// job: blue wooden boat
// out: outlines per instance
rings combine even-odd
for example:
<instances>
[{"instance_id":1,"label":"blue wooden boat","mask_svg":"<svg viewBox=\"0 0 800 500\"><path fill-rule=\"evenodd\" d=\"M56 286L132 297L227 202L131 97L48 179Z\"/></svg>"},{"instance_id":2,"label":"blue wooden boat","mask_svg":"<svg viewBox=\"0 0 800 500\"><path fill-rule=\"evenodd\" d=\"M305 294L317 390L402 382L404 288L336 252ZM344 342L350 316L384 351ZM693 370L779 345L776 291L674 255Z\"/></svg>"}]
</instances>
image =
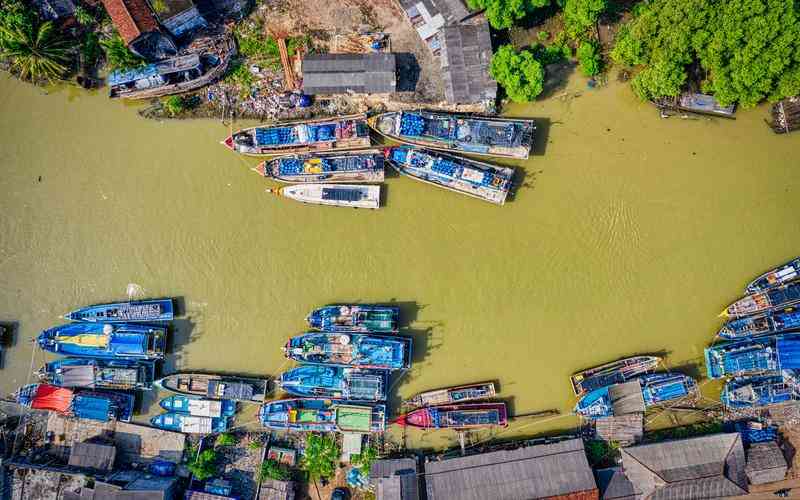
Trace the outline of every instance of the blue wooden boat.
<instances>
[{"instance_id":1,"label":"blue wooden boat","mask_svg":"<svg viewBox=\"0 0 800 500\"><path fill-rule=\"evenodd\" d=\"M783 370L800 369L800 334L786 334L782 335L763 337L717 345L705 349L705 358L708 377L714 379L732 376L778 373Z\"/></svg>"},{"instance_id":2,"label":"blue wooden boat","mask_svg":"<svg viewBox=\"0 0 800 500\"><path fill-rule=\"evenodd\" d=\"M175 394L161 400L159 404L162 408L168 412L172 412L183 413L196 416L203 416L217 418L234 416L237 410L235 401L223 399L221 400L186 396L186 395Z\"/></svg>"},{"instance_id":3,"label":"blue wooden boat","mask_svg":"<svg viewBox=\"0 0 800 500\"><path fill-rule=\"evenodd\" d=\"M296 183L315 183L356 182L379 183L384 181L384 157L379 150L371 150L336 153L323 153L285 156L262 162L254 170L261 175L281 182Z\"/></svg>"},{"instance_id":4,"label":"blue wooden boat","mask_svg":"<svg viewBox=\"0 0 800 500\"><path fill-rule=\"evenodd\" d=\"M639 410L666 403L697 394L697 386L695 380L683 374L669 374L657 373L640 376L633 380L639 382L643 406ZM578 402L575 408L577 414L586 418L592 419L614 415L614 403L612 399L612 393L616 387L622 387L622 383L593 390L582 397Z\"/></svg>"},{"instance_id":5,"label":"blue wooden boat","mask_svg":"<svg viewBox=\"0 0 800 500\"><path fill-rule=\"evenodd\" d=\"M198 373L175 373L162 378L154 383L159 387L180 394L215 399L228 399L239 402L252 403L259 403L263 402L268 391L268 380L229 375Z\"/></svg>"},{"instance_id":6,"label":"blue wooden boat","mask_svg":"<svg viewBox=\"0 0 800 500\"><path fill-rule=\"evenodd\" d=\"M660 357L652 356L635 356L611 362L597 367L584 370L571 376L570 381L576 396L580 396L596 389L627 381L639 375L655 370L661 361Z\"/></svg>"},{"instance_id":7,"label":"blue wooden boat","mask_svg":"<svg viewBox=\"0 0 800 500\"><path fill-rule=\"evenodd\" d=\"M729 306L719 316L737 318L756 314L800 304L800 281L796 281L760 292L754 293L746 296L738 300Z\"/></svg>"},{"instance_id":8,"label":"blue wooden boat","mask_svg":"<svg viewBox=\"0 0 800 500\"><path fill-rule=\"evenodd\" d=\"M38 336L38 344L44 350L68 356L110 358L147 359L162 359L165 354L167 330L166 326L120 323L116 324L102 323L71 323L45 330Z\"/></svg>"},{"instance_id":9,"label":"blue wooden boat","mask_svg":"<svg viewBox=\"0 0 800 500\"><path fill-rule=\"evenodd\" d=\"M800 330L800 309L794 308L788 308L784 310L771 312L753 316L749 316L728 321L720 330L718 334L720 337L731 340L738 340L757 336L781 333L796 330Z\"/></svg>"},{"instance_id":10,"label":"blue wooden boat","mask_svg":"<svg viewBox=\"0 0 800 500\"><path fill-rule=\"evenodd\" d=\"M513 184L514 168L497 166L486 163L420 148L402 146L387 148L386 153L389 162L399 173L420 181L496 204L503 205Z\"/></svg>"},{"instance_id":11,"label":"blue wooden boat","mask_svg":"<svg viewBox=\"0 0 800 500\"><path fill-rule=\"evenodd\" d=\"M340 304L325 306L314 310L307 316L306 320L310 328L326 332L337 332L388 333L397 332L399 328L399 318L400 312L399 307L367 304Z\"/></svg>"},{"instance_id":12,"label":"blue wooden boat","mask_svg":"<svg viewBox=\"0 0 800 500\"><path fill-rule=\"evenodd\" d=\"M158 299L93 305L78 309L66 314L64 318L72 321L89 322L116 323L147 322L169 321L174 318L174 304L171 298Z\"/></svg>"},{"instance_id":13,"label":"blue wooden boat","mask_svg":"<svg viewBox=\"0 0 800 500\"><path fill-rule=\"evenodd\" d=\"M756 293L785 284L789 282L800 278L800 256L761 275L749 283L746 288L746 293L751 294Z\"/></svg>"},{"instance_id":14,"label":"blue wooden boat","mask_svg":"<svg viewBox=\"0 0 800 500\"><path fill-rule=\"evenodd\" d=\"M344 432L366 433L381 432L385 430L386 422L386 406L382 405L351 404L322 399L285 399L270 402L262 406L259 412L259 418L263 426L273 430L329 432L339 431Z\"/></svg>"},{"instance_id":15,"label":"blue wooden boat","mask_svg":"<svg viewBox=\"0 0 800 500\"><path fill-rule=\"evenodd\" d=\"M151 425L161 429L189 434L207 434L225 432L228 428L229 422L227 417L216 418L204 416L196 416L184 413L174 412L167 412L155 416L150 419Z\"/></svg>"},{"instance_id":16,"label":"blue wooden boat","mask_svg":"<svg viewBox=\"0 0 800 500\"><path fill-rule=\"evenodd\" d=\"M37 373L42 382L62 387L73 387L128 390L151 389L154 379L154 362L141 360L86 358L63 358L47 363Z\"/></svg>"},{"instance_id":17,"label":"blue wooden boat","mask_svg":"<svg viewBox=\"0 0 800 500\"><path fill-rule=\"evenodd\" d=\"M325 364L350 367L394 370L397 369L408 369L411 364L411 354L412 340L406 337L351 333L307 333L302 335L290 338L283 350L286 357L302 363Z\"/></svg>"},{"instance_id":18,"label":"blue wooden boat","mask_svg":"<svg viewBox=\"0 0 800 500\"><path fill-rule=\"evenodd\" d=\"M324 365L302 365L281 374L277 382L283 390L295 396L304 397L338 399L353 401L382 401L386 399L388 376L387 372L383 370L376 370L358 369Z\"/></svg>"},{"instance_id":19,"label":"blue wooden boat","mask_svg":"<svg viewBox=\"0 0 800 500\"><path fill-rule=\"evenodd\" d=\"M116 420L129 421L133 414L135 400L133 394L115 391L83 391L77 392L67 388L58 387L47 384L32 384L21 387L15 394L17 403L35 409L47 410L78 418L102 421Z\"/></svg>"},{"instance_id":20,"label":"blue wooden boat","mask_svg":"<svg viewBox=\"0 0 800 500\"><path fill-rule=\"evenodd\" d=\"M758 407L800 399L795 383L787 383L783 375L766 375L768 376L744 377L734 378L724 385L721 398L722 403L732 408L749 408Z\"/></svg>"},{"instance_id":21,"label":"blue wooden boat","mask_svg":"<svg viewBox=\"0 0 800 500\"><path fill-rule=\"evenodd\" d=\"M400 111L380 114L370 118L369 123L377 132L391 139L416 146L453 152L524 159L528 159L533 143L535 123L531 120L461 115L445 112L411 111Z\"/></svg>"}]
</instances>

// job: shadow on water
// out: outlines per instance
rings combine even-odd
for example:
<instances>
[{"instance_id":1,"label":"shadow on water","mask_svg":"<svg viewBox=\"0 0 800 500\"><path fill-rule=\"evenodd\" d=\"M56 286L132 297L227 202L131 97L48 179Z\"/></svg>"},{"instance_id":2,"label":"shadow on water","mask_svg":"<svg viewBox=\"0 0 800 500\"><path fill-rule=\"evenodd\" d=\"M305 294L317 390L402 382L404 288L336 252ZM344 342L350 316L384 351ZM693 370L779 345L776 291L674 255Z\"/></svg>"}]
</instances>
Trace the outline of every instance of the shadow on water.
<instances>
[{"instance_id":1,"label":"shadow on water","mask_svg":"<svg viewBox=\"0 0 800 500\"><path fill-rule=\"evenodd\" d=\"M0 330L2 330L2 337L0 337L0 369L5 365L5 358L7 349L14 346L18 342L19 322L0 322Z\"/></svg>"},{"instance_id":2,"label":"shadow on water","mask_svg":"<svg viewBox=\"0 0 800 500\"><path fill-rule=\"evenodd\" d=\"M157 391L153 390L146 390L142 391L137 391L134 393L135 397L135 414L145 414L150 413L152 409L157 409L159 397ZM162 398L167 396L161 392Z\"/></svg>"},{"instance_id":3,"label":"shadow on water","mask_svg":"<svg viewBox=\"0 0 800 500\"><path fill-rule=\"evenodd\" d=\"M172 321L168 338L167 354L162 364L162 375L173 373L178 370L182 363L182 348L190 343L195 341L199 337L198 333L194 332L196 324L192 319L188 318L177 319Z\"/></svg>"},{"instance_id":4,"label":"shadow on water","mask_svg":"<svg viewBox=\"0 0 800 500\"><path fill-rule=\"evenodd\" d=\"M420 72L420 66L416 59L415 55L411 53L396 53L397 76L398 75L396 90L398 92L411 92L415 91L419 80Z\"/></svg>"},{"instance_id":5,"label":"shadow on water","mask_svg":"<svg viewBox=\"0 0 800 500\"><path fill-rule=\"evenodd\" d=\"M186 307L186 302L185 297L181 296L173 297L174 311L174 316L179 317L183 316L187 314Z\"/></svg>"},{"instance_id":6,"label":"shadow on water","mask_svg":"<svg viewBox=\"0 0 800 500\"><path fill-rule=\"evenodd\" d=\"M382 184L378 186L380 187L379 206L383 208L384 207L388 206L389 194L389 184Z\"/></svg>"},{"instance_id":7,"label":"shadow on water","mask_svg":"<svg viewBox=\"0 0 800 500\"><path fill-rule=\"evenodd\" d=\"M675 372L683 374L693 378L693 379L698 380L706 376L706 374L702 367L703 363L701 357L693 360L688 360L672 366L669 369L670 372Z\"/></svg>"},{"instance_id":8,"label":"shadow on water","mask_svg":"<svg viewBox=\"0 0 800 500\"><path fill-rule=\"evenodd\" d=\"M576 97L580 94L574 94L571 96L559 96L558 94L564 91L570 78L575 71L577 66L574 62L567 61L551 64L546 67L546 74L542 92L537 98L537 100L542 100L554 97L559 98Z\"/></svg>"}]
</instances>

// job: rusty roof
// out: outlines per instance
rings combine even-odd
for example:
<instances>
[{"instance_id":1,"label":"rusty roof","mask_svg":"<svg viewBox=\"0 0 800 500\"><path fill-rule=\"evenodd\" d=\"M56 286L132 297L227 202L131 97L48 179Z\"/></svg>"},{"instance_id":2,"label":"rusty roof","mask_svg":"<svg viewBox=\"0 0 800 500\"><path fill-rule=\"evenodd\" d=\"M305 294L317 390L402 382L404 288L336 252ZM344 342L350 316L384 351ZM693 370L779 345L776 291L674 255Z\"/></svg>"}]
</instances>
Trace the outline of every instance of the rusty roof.
<instances>
[{"instance_id":1,"label":"rusty roof","mask_svg":"<svg viewBox=\"0 0 800 500\"><path fill-rule=\"evenodd\" d=\"M117 30L127 45L137 38L140 34L153 31L158 31L158 24L151 9L145 0L102 0L103 5L111 18Z\"/></svg>"}]
</instances>

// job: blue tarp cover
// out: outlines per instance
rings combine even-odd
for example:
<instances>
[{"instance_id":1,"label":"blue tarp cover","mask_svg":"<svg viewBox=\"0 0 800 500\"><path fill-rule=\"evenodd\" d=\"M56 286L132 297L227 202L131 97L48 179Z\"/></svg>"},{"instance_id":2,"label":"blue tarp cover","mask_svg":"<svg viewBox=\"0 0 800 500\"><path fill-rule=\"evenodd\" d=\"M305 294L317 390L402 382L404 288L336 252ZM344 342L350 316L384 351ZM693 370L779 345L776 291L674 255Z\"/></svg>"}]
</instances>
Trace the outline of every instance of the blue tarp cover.
<instances>
[{"instance_id":1,"label":"blue tarp cover","mask_svg":"<svg viewBox=\"0 0 800 500\"><path fill-rule=\"evenodd\" d=\"M95 396L81 395L77 395L73 401L73 413L79 418L83 418L106 422L109 418L111 407L111 400Z\"/></svg>"},{"instance_id":2,"label":"blue tarp cover","mask_svg":"<svg viewBox=\"0 0 800 500\"><path fill-rule=\"evenodd\" d=\"M139 68L123 71L113 71L107 78L109 86L115 86L124 84L151 77L159 74L159 72L156 64L149 64L149 65Z\"/></svg>"},{"instance_id":3,"label":"blue tarp cover","mask_svg":"<svg viewBox=\"0 0 800 500\"><path fill-rule=\"evenodd\" d=\"M800 368L800 338L777 338L777 349L779 366L782 370L791 369L796 369Z\"/></svg>"}]
</instances>

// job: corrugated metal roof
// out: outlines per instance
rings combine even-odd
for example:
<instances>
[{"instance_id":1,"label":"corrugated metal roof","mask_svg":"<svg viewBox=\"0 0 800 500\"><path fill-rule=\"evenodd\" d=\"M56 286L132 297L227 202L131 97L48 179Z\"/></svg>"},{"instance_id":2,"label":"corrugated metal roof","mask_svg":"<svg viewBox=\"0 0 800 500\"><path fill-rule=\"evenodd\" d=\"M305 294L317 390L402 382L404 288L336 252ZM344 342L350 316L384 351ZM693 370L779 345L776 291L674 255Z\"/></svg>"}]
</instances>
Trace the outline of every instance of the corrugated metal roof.
<instances>
[{"instance_id":1,"label":"corrugated metal roof","mask_svg":"<svg viewBox=\"0 0 800 500\"><path fill-rule=\"evenodd\" d=\"M116 450L113 445L109 445L90 443L77 443L71 447L68 463L71 466L94 469L102 471L108 471L113 468L116 455Z\"/></svg>"},{"instance_id":2,"label":"corrugated metal roof","mask_svg":"<svg viewBox=\"0 0 800 500\"><path fill-rule=\"evenodd\" d=\"M748 479L753 484L761 484L784 480L787 470L787 463L782 451L775 441L769 441L770 442L755 443L750 446L746 453L747 462L745 468Z\"/></svg>"},{"instance_id":3,"label":"corrugated metal roof","mask_svg":"<svg viewBox=\"0 0 800 500\"><path fill-rule=\"evenodd\" d=\"M604 500L638 500L641 496L640 492L637 492L634 486L625 475L621 467L612 467L614 468L601 469L597 471L597 480L600 493L600 497Z\"/></svg>"},{"instance_id":4,"label":"corrugated metal roof","mask_svg":"<svg viewBox=\"0 0 800 500\"><path fill-rule=\"evenodd\" d=\"M419 478L417 474L417 461L412 458L377 460L370 467L370 481L376 488L377 500L419 500Z\"/></svg>"},{"instance_id":5,"label":"corrugated metal roof","mask_svg":"<svg viewBox=\"0 0 800 500\"><path fill-rule=\"evenodd\" d=\"M368 54L321 54L304 57L302 64L303 78L303 89L305 93L310 94L374 93L390 93L396 90L396 62L395 55L390 53L372 53Z\"/></svg>"},{"instance_id":6,"label":"corrugated metal roof","mask_svg":"<svg viewBox=\"0 0 800 500\"><path fill-rule=\"evenodd\" d=\"M614 385L609 388L609 396L615 416L627 415L637 413L644 413L645 409L641 384L636 380L633 381Z\"/></svg>"},{"instance_id":7,"label":"corrugated metal roof","mask_svg":"<svg viewBox=\"0 0 800 500\"><path fill-rule=\"evenodd\" d=\"M445 98L452 103L474 103L495 99L497 94L497 84L491 77L489 71L492 55L491 42L488 25L485 19L480 18L473 24L447 26L442 29L442 37L441 60L445 90Z\"/></svg>"}]
</instances>

